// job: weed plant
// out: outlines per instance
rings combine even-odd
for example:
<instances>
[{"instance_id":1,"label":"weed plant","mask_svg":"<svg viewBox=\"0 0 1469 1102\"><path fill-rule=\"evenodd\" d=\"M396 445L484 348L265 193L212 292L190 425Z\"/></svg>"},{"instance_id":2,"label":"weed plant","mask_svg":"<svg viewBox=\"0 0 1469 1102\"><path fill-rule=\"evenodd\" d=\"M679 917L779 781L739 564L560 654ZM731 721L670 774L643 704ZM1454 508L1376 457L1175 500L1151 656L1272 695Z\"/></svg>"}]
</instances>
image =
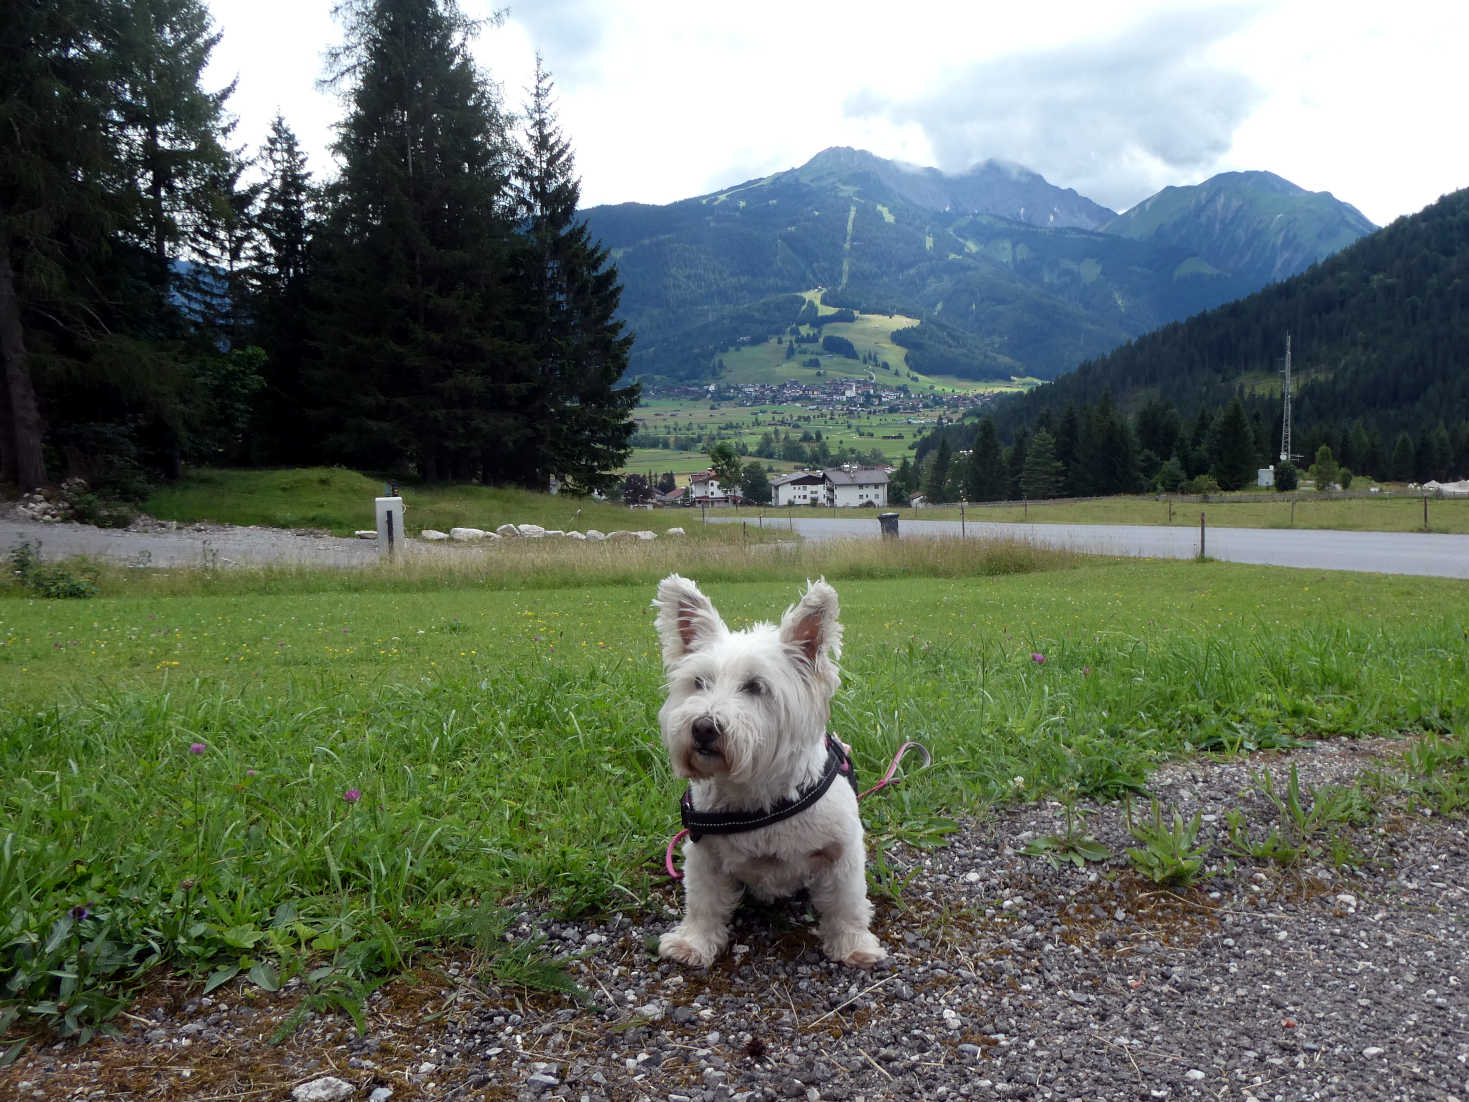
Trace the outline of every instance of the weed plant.
<instances>
[{"instance_id":1,"label":"weed plant","mask_svg":"<svg viewBox=\"0 0 1469 1102\"><path fill-rule=\"evenodd\" d=\"M1110 850L1087 832L1085 818L1077 808L1073 796L1065 801L1066 826L1060 834L1042 836L1031 839L1021 852L1027 855L1040 857L1045 860L1055 869L1060 869L1064 863L1080 867L1089 861L1104 861L1111 856Z\"/></svg>"},{"instance_id":2,"label":"weed plant","mask_svg":"<svg viewBox=\"0 0 1469 1102\"><path fill-rule=\"evenodd\" d=\"M1262 837L1252 837L1244 814L1236 808L1226 813L1227 849L1234 856L1265 860L1288 868L1306 859L1326 859L1336 866L1359 864L1359 857L1347 837L1346 828L1363 826L1372 820L1373 809L1369 796L1361 786L1323 785L1313 791L1302 789L1297 767L1292 764L1283 790L1278 791L1272 775L1266 770L1255 774L1255 785L1274 812L1274 819Z\"/></svg>"},{"instance_id":3,"label":"weed plant","mask_svg":"<svg viewBox=\"0 0 1469 1102\"><path fill-rule=\"evenodd\" d=\"M66 563L48 563L41 558L39 546L23 541L12 548L9 553L12 576L23 590L40 597L52 599L88 598L97 594L98 567L84 560L76 560Z\"/></svg>"},{"instance_id":4,"label":"weed plant","mask_svg":"<svg viewBox=\"0 0 1469 1102\"><path fill-rule=\"evenodd\" d=\"M1209 844L1198 842L1203 813L1198 812L1188 821L1175 809L1171 824L1165 821L1160 805L1156 799L1151 802L1151 818L1139 820L1134 818L1129 803L1127 819L1129 833L1141 844L1126 851L1134 868L1154 883L1186 888L1193 884L1202 873Z\"/></svg>"},{"instance_id":5,"label":"weed plant","mask_svg":"<svg viewBox=\"0 0 1469 1102\"><path fill-rule=\"evenodd\" d=\"M480 954L488 972L548 986L557 979L472 918L532 906L574 915L672 902L660 865L680 793L655 733L662 677L650 606L655 578L672 568L696 577L736 628L794 600L804 579L823 572L840 590L845 628L844 684L833 706L832 729L852 745L862 780L874 779L903 740L924 742L935 765L863 805L876 844L900 838L929 845L990 803L1057 793L1113 796L1138 789L1157 761L1229 740L1461 730L1468 715L1469 599L1460 583L1207 564L1086 561L1015 546L984 550L919 544L769 551L663 546L661 542L590 558L580 579L571 559L529 558L522 567L411 566L361 576L342 572L120 574L98 579L104 595L87 602L42 602L15 585L0 595L0 976L0 1011L79 1038L103 1025L150 970L165 964L197 974L200 983L249 982L268 988L298 977L319 1006L357 1007L370 985L429 951L460 945ZM1424 751L1424 770L1468 774L1462 735Z\"/></svg>"}]
</instances>

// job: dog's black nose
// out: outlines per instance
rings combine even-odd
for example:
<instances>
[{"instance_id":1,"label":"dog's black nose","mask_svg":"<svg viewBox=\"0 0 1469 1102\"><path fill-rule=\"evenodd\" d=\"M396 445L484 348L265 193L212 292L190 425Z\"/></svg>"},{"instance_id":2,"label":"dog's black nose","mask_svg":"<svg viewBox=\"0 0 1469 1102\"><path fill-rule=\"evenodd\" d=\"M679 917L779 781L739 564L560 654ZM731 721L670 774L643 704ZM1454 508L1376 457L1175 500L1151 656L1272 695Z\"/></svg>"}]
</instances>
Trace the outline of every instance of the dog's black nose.
<instances>
[{"instance_id":1,"label":"dog's black nose","mask_svg":"<svg viewBox=\"0 0 1469 1102\"><path fill-rule=\"evenodd\" d=\"M705 749L713 746L718 740L721 733L717 724L708 716L697 718L692 724L691 735L696 748Z\"/></svg>"}]
</instances>

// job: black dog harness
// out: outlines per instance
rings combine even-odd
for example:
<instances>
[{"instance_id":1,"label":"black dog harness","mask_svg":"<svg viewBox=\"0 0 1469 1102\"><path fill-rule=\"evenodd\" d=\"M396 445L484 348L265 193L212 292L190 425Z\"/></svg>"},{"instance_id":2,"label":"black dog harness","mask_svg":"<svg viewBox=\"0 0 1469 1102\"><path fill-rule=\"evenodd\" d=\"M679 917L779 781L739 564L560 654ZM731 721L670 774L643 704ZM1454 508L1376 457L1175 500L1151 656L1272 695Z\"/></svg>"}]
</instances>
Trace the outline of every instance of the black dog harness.
<instances>
[{"instance_id":1,"label":"black dog harness","mask_svg":"<svg viewBox=\"0 0 1469 1102\"><path fill-rule=\"evenodd\" d=\"M839 741L827 734L826 738L827 760L821 776L809 786L801 790L794 799L782 801L768 810L747 811L701 812L693 808L692 785L686 790L680 802L681 820L690 840L696 844L706 834L734 834L765 827L796 815L814 805L826 792L839 774L844 775L853 788L854 794L858 791L855 770L850 757Z\"/></svg>"}]
</instances>

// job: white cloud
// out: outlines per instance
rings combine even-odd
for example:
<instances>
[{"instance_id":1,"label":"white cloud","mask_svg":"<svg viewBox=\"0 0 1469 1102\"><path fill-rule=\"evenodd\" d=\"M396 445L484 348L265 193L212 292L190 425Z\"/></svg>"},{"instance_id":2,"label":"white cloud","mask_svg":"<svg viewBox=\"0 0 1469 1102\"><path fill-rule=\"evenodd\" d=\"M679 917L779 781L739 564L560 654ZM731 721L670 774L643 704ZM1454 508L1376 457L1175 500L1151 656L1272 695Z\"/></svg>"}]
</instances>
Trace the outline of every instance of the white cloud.
<instances>
[{"instance_id":1,"label":"white cloud","mask_svg":"<svg viewBox=\"0 0 1469 1102\"><path fill-rule=\"evenodd\" d=\"M1115 209L1130 206L1164 185L1196 182L1220 170L1267 169L1312 190L1330 190L1378 222L1415 210L1444 192L1469 184L1469 145L1458 140L1455 114L1469 97L1460 50L1469 37L1469 7L1423 0L1396 0L1392 5L1281 0L1247 2L1046 0L1020 5L858 1L837 7L756 0L734 7L659 0L542 0L513 8L505 26L485 29L475 55L502 87L509 108L521 105L538 48L557 85L560 122L573 143L585 203L674 201L800 164L828 145L853 145L887 157L954 169L988 158L1012 159ZM257 145L278 105L322 169L338 104L315 90L323 49L339 38L324 3L276 0L209 0L225 33L210 80L242 79L233 102L243 140ZM459 0L470 17L489 15L485 0Z\"/></svg>"}]
</instances>

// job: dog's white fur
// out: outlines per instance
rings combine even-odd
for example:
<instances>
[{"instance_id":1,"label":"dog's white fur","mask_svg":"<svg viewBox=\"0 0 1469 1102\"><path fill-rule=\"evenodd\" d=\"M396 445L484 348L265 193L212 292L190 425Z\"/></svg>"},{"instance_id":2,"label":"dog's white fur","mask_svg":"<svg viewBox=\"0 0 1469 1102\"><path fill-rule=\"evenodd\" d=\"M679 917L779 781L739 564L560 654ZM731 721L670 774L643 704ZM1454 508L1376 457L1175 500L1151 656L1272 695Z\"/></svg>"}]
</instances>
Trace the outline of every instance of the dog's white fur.
<instances>
[{"instance_id":1,"label":"dog's white fur","mask_svg":"<svg viewBox=\"0 0 1469 1102\"><path fill-rule=\"evenodd\" d=\"M842 631L836 591L822 579L810 584L799 602L787 609L778 626L762 622L733 633L695 583L674 573L660 583L655 604L667 682L667 698L659 713L660 732L676 775L690 779L698 811L756 811L790 799L820 777L827 760L825 737L831 701L838 686ZM852 785L838 777L812 807L780 822L741 833L707 836L684 845L686 909L683 922L660 938L660 956L700 967L709 965L728 944L730 918L746 886L758 899L776 899L807 887L820 918L819 935L831 959L866 968L886 955L870 928L872 908L866 894L864 836Z\"/></svg>"}]
</instances>

